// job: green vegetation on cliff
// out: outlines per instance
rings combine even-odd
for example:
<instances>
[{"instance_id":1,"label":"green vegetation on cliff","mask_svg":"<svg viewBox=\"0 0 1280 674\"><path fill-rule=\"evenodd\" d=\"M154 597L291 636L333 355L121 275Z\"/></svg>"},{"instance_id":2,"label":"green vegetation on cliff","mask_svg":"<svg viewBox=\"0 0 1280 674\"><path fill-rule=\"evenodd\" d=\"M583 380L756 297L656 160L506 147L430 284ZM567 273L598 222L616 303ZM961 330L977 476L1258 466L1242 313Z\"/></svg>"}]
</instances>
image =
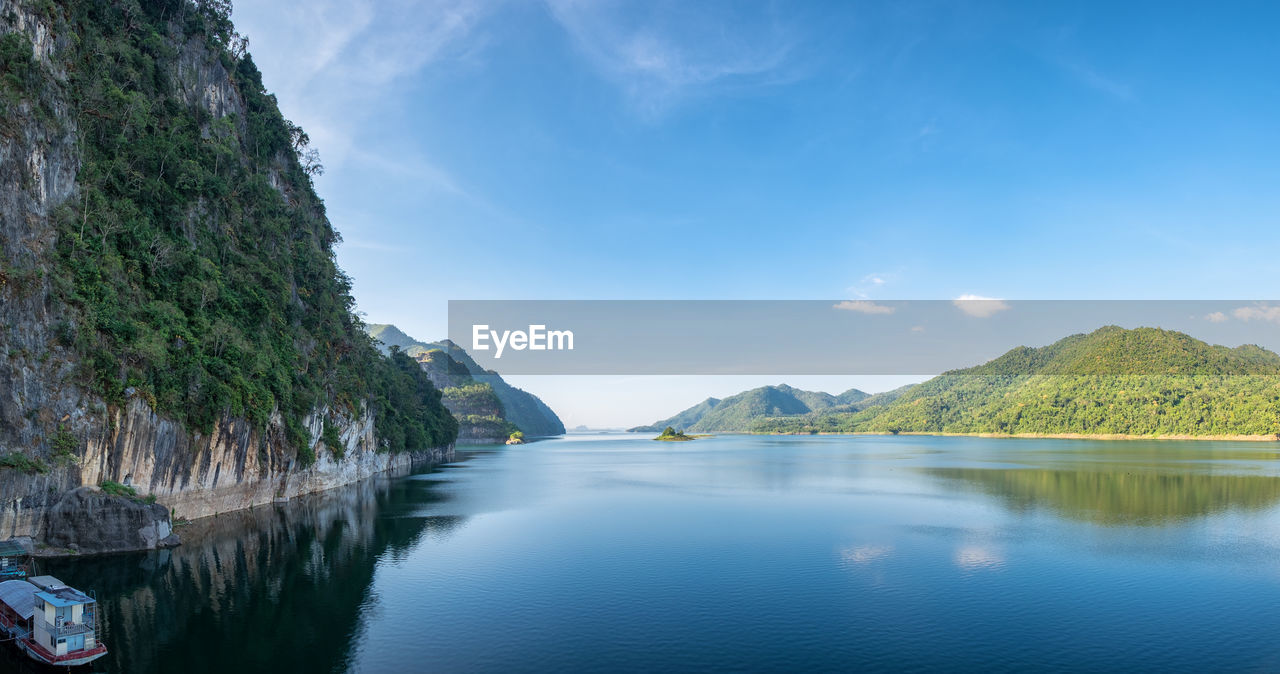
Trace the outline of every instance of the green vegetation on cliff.
<instances>
[{"instance_id":1,"label":"green vegetation on cliff","mask_svg":"<svg viewBox=\"0 0 1280 674\"><path fill-rule=\"evenodd\" d=\"M386 349L397 347L418 360L431 375L437 386L444 390L445 403L456 415L469 416L483 403L479 389L472 389L477 385L487 389L497 398L499 409L482 412L482 416L495 415L509 421L529 436L562 435L566 430L556 414L535 395L510 385L496 372L484 370L459 346L448 340L437 342L419 342L391 324L371 324L366 327L370 335Z\"/></svg>"},{"instance_id":2,"label":"green vegetation on cliff","mask_svg":"<svg viewBox=\"0 0 1280 674\"><path fill-rule=\"evenodd\" d=\"M464 414L456 416L460 426L459 439L466 440L493 442L500 442L508 438L514 433L519 432L519 428L509 421L498 416L492 415L483 415Z\"/></svg>"},{"instance_id":3,"label":"green vegetation on cliff","mask_svg":"<svg viewBox=\"0 0 1280 674\"><path fill-rule=\"evenodd\" d=\"M58 235L51 274L69 319L57 328L60 340L80 353L82 382L110 403L120 404L132 395L143 396L159 412L204 432L225 416L250 419L263 432L278 409L290 444L308 461L311 441L301 420L317 409L358 413L368 404L375 417L380 446L391 451L445 445L454 440L457 424L441 405L440 395L412 359L400 353L380 355L354 315L349 279L335 264L333 248L338 239L310 182L319 168L304 132L284 118L229 23L227 2L178 0L94 2L36 2L58 31L73 36L60 42L51 67L30 63L31 46L13 32L0 40L5 106L25 97L38 107L53 96L69 102L81 153L76 196L56 211Z\"/></svg>"},{"instance_id":4,"label":"green vegetation on cliff","mask_svg":"<svg viewBox=\"0 0 1280 674\"><path fill-rule=\"evenodd\" d=\"M1232 348L1210 345L1181 333L1149 328L1130 330L1107 326L1087 335L1074 335L1042 348L1019 347L982 366L950 372L911 388L890 405L854 412L821 413L807 418L761 420L752 427L757 432L889 432L1029 434L1112 434L1146 436L1270 436L1280 433L1280 355L1255 346Z\"/></svg>"}]
</instances>

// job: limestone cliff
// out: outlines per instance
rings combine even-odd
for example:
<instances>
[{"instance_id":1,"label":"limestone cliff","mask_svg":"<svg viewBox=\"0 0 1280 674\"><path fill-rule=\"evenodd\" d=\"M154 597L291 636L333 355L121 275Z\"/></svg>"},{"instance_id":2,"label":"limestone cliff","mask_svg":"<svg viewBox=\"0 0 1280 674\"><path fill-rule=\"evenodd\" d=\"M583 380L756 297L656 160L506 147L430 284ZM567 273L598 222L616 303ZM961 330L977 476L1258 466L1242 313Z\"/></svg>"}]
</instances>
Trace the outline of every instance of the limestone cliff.
<instances>
[{"instance_id":1,"label":"limestone cliff","mask_svg":"<svg viewBox=\"0 0 1280 674\"><path fill-rule=\"evenodd\" d=\"M450 452L457 427L416 365L379 356L350 311L349 281L333 263L334 233L311 186L305 134L282 118L247 55L239 52L222 3L159 0L152 3L0 0L0 327L0 537L28 535L69 545L64 526L51 533L52 512L66 517L69 493L110 480L128 485L180 517L195 518L334 487L422 459L440 459ZM94 497L96 517L129 519L138 513L127 499Z\"/></svg>"}]
</instances>

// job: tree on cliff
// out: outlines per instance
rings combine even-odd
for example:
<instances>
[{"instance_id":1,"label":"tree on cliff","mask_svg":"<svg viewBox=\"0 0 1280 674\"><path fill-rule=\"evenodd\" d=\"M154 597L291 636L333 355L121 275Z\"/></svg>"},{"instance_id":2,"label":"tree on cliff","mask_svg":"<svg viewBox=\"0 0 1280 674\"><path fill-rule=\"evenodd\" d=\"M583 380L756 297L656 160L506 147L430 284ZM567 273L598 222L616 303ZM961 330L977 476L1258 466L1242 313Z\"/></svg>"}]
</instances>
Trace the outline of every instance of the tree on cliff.
<instances>
[{"instance_id":1,"label":"tree on cliff","mask_svg":"<svg viewBox=\"0 0 1280 674\"><path fill-rule=\"evenodd\" d=\"M452 443L457 426L440 402L440 394L405 355L379 355L353 311L350 280L335 263L334 246L339 240L310 181L322 169L304 131L284 119L231 23L228 0L93 1L50 2L40 15L56 35L71 35L46 61L34 60L28 35L0 25L0 53L15 55L0 67L0 103L8 120L27 114L50 135L75 130L79 156L75 195L52 212L58 239L41 260L59 310L58 342L79 356L74 379L111 406L136 397L194 431L209 432L221 419L247 419L264 435L279 412L287 442L309 461L311 438L302 420L319 411L333 418L373 414L380 446L393 451Z\"/></svg>"}]
</instances>

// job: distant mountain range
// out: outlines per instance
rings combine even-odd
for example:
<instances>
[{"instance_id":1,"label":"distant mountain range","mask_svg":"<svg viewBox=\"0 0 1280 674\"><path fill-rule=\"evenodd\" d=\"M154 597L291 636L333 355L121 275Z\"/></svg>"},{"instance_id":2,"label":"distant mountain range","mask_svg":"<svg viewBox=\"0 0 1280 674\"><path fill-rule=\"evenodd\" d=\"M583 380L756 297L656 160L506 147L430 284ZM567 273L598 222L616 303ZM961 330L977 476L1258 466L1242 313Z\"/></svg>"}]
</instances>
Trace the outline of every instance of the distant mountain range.
<instances>
[{"instance_id":1,"label":"distant mountain range","mask_svg":"<svg viewBox=\"0 0 1280 674\"><path fill-rule=\"evenodd\" d=\"M1160 437L1246 436L1280 439L1280 355L1254 345L1233 348L1211 345L1182 333L1154 328L1124 329L1110 325L1087 334L1072 335L1043 348L1018 347L981 366L949 372L922 383L870 397L856 390L837 396L807 392L802 397L789 387L764 387L718 401L712 399L653 426L671 425L697 431L789 433L844 432L1081 435L1122 435ZM823 404L843 396L849 401L841 404Z\"/></svg>"},{"instance_id":2,"label":"distant mountain range","mask_svg":"<svg viewBox=\"0 0 1280 674\"><path fill-rule=\"evenodd\" d=\"M512 431L520 430L527 436L563 435L565 428L559 417L535 395L510 385L496 372L483 369L459 346L448 340L437 342L419 342L391 324L369 324L366 331L387 350L396 347L419 362L437 387L442 390L444 404L460 422L459 438L473 441L505 439Z\"/></svg>"},{"instance_id":3,"label":"distant mountain range","mask_svg":"<svg viewBox=\"0 0 1280 674\"><path fill-rule=\"evenodd\" d=\"M890 402L896 397L892 392L873 396L857 389L851 389L838 395L802 390L783 384L757 388L722 399L710 398L667 419L629 429L634 432L658 432L667 427L697 433L732 432L749 432L756 422L766 418L799 416L821 411L837 410L851 412Z\"/></svg>"}]
</instances>

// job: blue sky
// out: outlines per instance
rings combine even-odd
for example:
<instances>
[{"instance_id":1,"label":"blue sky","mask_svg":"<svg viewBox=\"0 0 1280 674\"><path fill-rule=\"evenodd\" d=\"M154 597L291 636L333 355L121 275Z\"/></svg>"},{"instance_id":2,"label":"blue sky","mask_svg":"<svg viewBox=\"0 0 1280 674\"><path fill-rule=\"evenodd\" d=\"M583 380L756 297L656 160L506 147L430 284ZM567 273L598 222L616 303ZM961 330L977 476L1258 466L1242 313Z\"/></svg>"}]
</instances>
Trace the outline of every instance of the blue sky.
<instances>
[{"instance_id":1,"label":"blue sky","mask_svg":"<svg viewBox=\"0 0 1280 674\"><path fill-rule=\"evenodd\" d=\"M422 339L444 335L448 299L647 299L952 298L966 294L1010 298L1263 298L1279 296L1280 158L1277 7L1263 3L1214 7L1175 3L755 2L316 1L296 4L239 0L234 15L286 116L308 129L328 169L316 184L344 238L338 261L355 279L355 299L369 322L393 322ZM731 392L688 385L678 403ZM565 413L586 423L604 419L598 412Z\"/></svg>"}]
</instances>

